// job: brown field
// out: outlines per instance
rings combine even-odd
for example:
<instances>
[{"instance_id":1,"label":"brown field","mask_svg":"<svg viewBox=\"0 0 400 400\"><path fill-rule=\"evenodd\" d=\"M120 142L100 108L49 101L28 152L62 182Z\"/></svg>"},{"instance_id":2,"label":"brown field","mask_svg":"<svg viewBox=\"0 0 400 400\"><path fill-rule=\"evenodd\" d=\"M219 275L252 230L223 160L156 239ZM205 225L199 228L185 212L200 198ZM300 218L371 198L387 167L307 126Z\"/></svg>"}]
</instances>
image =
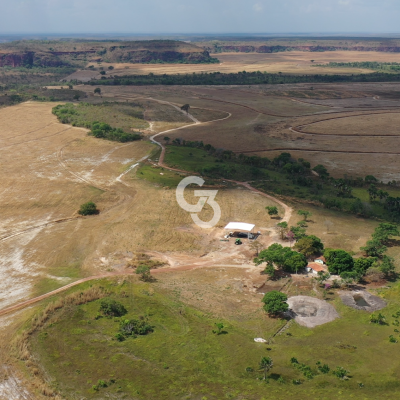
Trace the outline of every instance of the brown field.
<instances>
[{"instance_id":1,"label":"brown field","mask_svg":"<svg viewBox=\"0 0 400 400\"><path fill-rule=\"evenodd\" d=\"M398 155L399 138L397 136L398 114L396 110L400 110L399 85L391 83L359 84L314 84L312 91L307 84L289 85L274 85L207 87L208 86L164 87L153 86L145 87L103 87L103 98L130 99L134 101L143 97L149 97L180 105L188 103L193 107L215 110L232 114L228 119L207 124L196 124L169 134L170 138L181 137L188 140L201 140L218 148L224 148L238 152L252 153L266 156L271 158L283 151L289 151L296 157L302 157L310 161L312 165L323 164L337 177L347 174L355 176L372 174L385 181L400 179ZM93 91L92 87L78 86L82 90Z\"/></svg>"},{"instance_id":2,"label":"brown field","mask_svg":"<svg viewBox=\"0 0 400 400\"><path fill-rule=\"evenodd\" d=\"M221 230L204 231L194 225L189 215L177 205L174 191L151 184L137 178L134 170L122 175L132 165L155 150L155 146L146 141L123 144L88 137L85 130L58 123L51 110L55 103L25 103L1 110L0 140L1 162L1 192L0 205L2 213L0 249L1 308L37 293L42 293L67 283L80 276L120 268L120 263L111 261L116 252L134 252L140 250L186 253L197 255L219 251ZM223 210L221 225L233 220L246 220L264 228L272 227L274 223L265 215L264 208L274 202L244 190L219 191L217 199ZM101 212L97 217L77 218L77 211L81 203L94 200ZM205 208L200 216L206 221L211 212ZM174 123L166 121L170 127Z\"/></svg>"},{"instance_id":3,"label":"brown field","mask_svg":"<svg viewBox=\"0 0 400 400\"><path fill-rule=\"evenodd\" d=\"M313 66L313 64L325 64L331 62L377 61L382 62L400 62L400 53L368 52L348 51L318 52L313 53L298 51L270 53L265 54L255 53L220 53L211 55L220 60L220 64L158 64L102 63L88 63L87 68L92 65L96 68L103 67L108 75L128 75L133 74L146 75L150 73L157 74L180 74L209 72L236 73L244 70L248 72L258 71L271 73L304 74L345 74L370 73L375 71L366 69L348 68L330 68ZM70 75L67 79L75 79L88 82L91 78L101 79L100 71L92 71L85 69ZM109 66L115 67L112 71L107 70Z\"/></svg>"}]
</instances>

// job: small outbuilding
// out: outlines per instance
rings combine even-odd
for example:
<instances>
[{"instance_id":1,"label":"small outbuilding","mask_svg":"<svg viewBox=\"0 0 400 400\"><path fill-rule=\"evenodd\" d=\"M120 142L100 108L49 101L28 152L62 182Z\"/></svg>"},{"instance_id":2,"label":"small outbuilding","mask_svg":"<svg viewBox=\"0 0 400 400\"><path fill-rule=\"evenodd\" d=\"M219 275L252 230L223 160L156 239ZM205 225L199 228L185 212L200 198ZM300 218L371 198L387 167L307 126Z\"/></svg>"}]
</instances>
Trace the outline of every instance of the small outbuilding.
<instances>
[{"instance_id":1,"label":"small outbuilding","mask_svg":"<svg viewBox=\"0 0 400 400\"><path fill-rule=\"evenodd\" d=\"M231 222L223 229L228 230L232 232L228 236L235 237L243 237L251 239L255 238L255 234L253 232L255 225L253 224L244 223L240 222Z\"/></svg>"},{"instance_id":2,"label":"small outbuilding","mask_svg":"<svg viewBox=\"0 0 400 400\"><path fill-rule=\"evenodd\" d=\"M314 261L314 262L322 265L326 265L326 260L324 256L323 256L316 258Z\"/></svg>"},{"instance_id":3,"label":"small outbuilding","mask_svg":"<svg viewBox=\"0 0 400 400\"><path fill-rule=\"evenodd\" d=\"M315 262L312 262L307 265L306 270L308 273L312 273L313 274L318 275L318 272L326 272L325 268L319 263Z\"/></svg>"}]
</instances>

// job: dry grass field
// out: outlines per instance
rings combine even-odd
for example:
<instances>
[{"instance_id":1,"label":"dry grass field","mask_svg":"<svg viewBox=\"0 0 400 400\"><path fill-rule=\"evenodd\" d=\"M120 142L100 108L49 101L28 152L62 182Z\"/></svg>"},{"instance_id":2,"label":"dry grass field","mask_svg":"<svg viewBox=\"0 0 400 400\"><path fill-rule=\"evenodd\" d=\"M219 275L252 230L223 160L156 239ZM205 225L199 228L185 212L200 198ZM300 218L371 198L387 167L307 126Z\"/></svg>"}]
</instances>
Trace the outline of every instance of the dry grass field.
<instances>
[{"instance_id":1,"label":"dry grass field","mask_svg":"<svg viewBox=\"0 0 400 400\"><path fill-rule=\"evenodd\" d=\"M63 285L83 275L121 268L120 261L111 262L114 253L143 250L166 252L188 252L194 256L214 251L218 252L220 229L210 233L195 227L189 215L177 205L174 191L165 189L137 178L135 170L127 172L128 168L155 150L155 146L146 141L123 144L88 137L85 130L58 123L51 110L55 103L24 103L17 106L2 109L0 118L1 184L2 188L0 202L2 213L0 250L1 308L38 293L42 293ZM273 202L244 190L220 191L217 198L223 210L221 224L234 220L246 220L262 227L269 227L273 225L264 212L265 207ZM100 210L100 216L81 218L76 214L80 204L93 200ZM200 217L206 220L210 218L210 211L205 208Z\"/></svg>"},{"instance_id":2,"label":"dry grass field","mask_svg":"<svg viewBox=\"0 0 400 400\"><path fill-rule=\"evenodd\" d=\"M92 71L87 69L75 72L68 78L87 81L92 78L101 79L99 67L103 67L107 74L115 76L135 74L144 75L151 73L158 75L163 74L179 74L212 72L235 73L242 71L253 72L258 71L271 73L302 74L347 74L370 73L375 71L358 68L333 68L312 66L318 64L326 64L330 62L358 62L367 61L390 62L400 62L400 53L394 53L350 51L316 52L289 51L277 53L220 53L211 55L221 60L219 64L162 64L98 63L89 63L86 67L92 66L98 71ZM113 67L112 71L108 70L109 65Z\"/></svg>"},{"instance_id":3,"label":"dry grass field","mask_svg":"<svg viewBox=\"0 0 400 400\"><path fill-rule=\"evenodd\" d=\"M188 103L193 107L208 109L232 114L229 118L212 123L196 124L178 131L167 133L172 138L183 138L189 140L201 140L214 146L240 152L259 154L271 158L283 151L289 151L296 157L302 157L310 161L312 165L324 164L333 175L339 177L345 174L360 176L372 174L385 181L399 180L398 141L397 133L400 87L396 84L363 84L314 84L311 91L309 85L274 85L207 87L153 87L103 87L103 98L128 98L134 100L146 97L158 99L180 105ZM92 86L78 86L81 90L92 91ZM169 125L156 127L158 132Z\"/></svg>"}]
</instances>

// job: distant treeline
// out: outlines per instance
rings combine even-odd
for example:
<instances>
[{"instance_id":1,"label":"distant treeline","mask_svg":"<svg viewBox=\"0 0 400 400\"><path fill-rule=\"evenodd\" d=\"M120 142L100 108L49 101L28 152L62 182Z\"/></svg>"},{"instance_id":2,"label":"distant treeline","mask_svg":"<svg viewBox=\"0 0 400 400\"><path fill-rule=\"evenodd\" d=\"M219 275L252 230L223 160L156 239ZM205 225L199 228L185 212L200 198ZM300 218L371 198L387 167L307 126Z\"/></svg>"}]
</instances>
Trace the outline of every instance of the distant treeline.
<instances>
[{"instance_id":1,"label":"distant treeline","mask_svg":"<svg viewBox=\"0 0 400 400\"><path fill-rule=\"evenodd\" d=\"M131 75L108 77L102 77L101 80L93 80L88 83L92 85L193 85L243 85L266 84L279 84L341 82L377 82L400 81L400 74L381 73L342 75L295 75L273 74L259 72L248 72L244 71L237 73L225 73L215 72L211 73L171 75L155 75L151 73L147 75Z\"/></svg>"},{"instance_id":2,"label":"distant treeline","mask_svg":"<svg viewBox=\"0 0 400 400\"><path fill-rule=\"evenodd\" d=\"M400 63L392 62L394 63L376 62L346 62L348 63L340 62L330 62L327 64L317 64L312 66L324 67L328 67L351 68L357 68L377 70L400 71Z\"/></svg>"}]
</instances>

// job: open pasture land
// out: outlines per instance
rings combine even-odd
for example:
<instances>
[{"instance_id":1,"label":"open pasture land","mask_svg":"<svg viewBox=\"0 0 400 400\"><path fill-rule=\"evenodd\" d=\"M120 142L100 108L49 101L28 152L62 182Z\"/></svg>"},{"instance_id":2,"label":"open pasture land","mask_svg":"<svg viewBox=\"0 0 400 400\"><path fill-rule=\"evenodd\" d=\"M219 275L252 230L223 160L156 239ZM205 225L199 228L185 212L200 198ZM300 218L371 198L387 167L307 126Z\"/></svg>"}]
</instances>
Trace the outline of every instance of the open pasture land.
<instances>
[{"instance_id":1,"label":"open pasture land","mask_svg":"<svg viewBox=\"0 0 400 400\"><path fill-rule=\"evenodd\" d=\"M256 154L272 158L284 151L288 151L296 158L303 158L311 162L312 167L318 164L324 164L333 176L340 177L344 174L355 176L363 176L371 174L386 182L400 179L400 167L397 130L398 110L400 110L399 85L393 84L360 84L347 85L341 84L314 84L311 91L309 85L263 85L251 86L195 87L189 86L153 87L107 86L103 88L104 96L135 98L146 96L171 102L178 105L188 103L193 107L212 109L232 114L229 118L219 121L194 125L167 134L171 139L178 138L212 144L214 147L232 150L237 153ZM92 91L92 87L81 86L82 90ZM303 98L310 93L317 93L316 99L311 96Z\"/></svg>"},{"instance_id":2,"label":"open pasture land","mask_svg":"<svg viewBox=\"0 0 400 400\"><path fill-rule=\"evenodd\" d=\"M273 398L283 400L293 396L299 399L347 398L377 399L393 399L399 395L399 359L392 356L397 350L398 343L390 343L388 337L393 333L398 340L398 333L394 333L392 314L399 310L398 285L379 293L389 304L383 311L390 324L381 326L369 323L369 314L344 306L333 290L327 294L329 301L337 310L342 318L310 330L293 323L282 333L275 336L268 344L254 343L254 337L272 338L286 321L268 318L260 308L261 293L257 293L252 286L252 273L243 268L220 267L157 275L157 282L149 284L131 278L99 283L109 291L111 297L124 304L128 312L126 319L144 316L155 330L145 335L120 341L114 340L119 327L119 318L97 318L101 300L78 306L72 305L58 311L29 338L33 360L42 364L45 375L56 380L62 395L68 399L78 396L90 399L101 399L113 395L117 398L152 399L208 398L214 400L224 398L241 399L244 394L250 400ZM282 288L285 292L312 295L311 287L299 279ZM274 363L267 383L262 381L258 363L263 356L272 358ZM290 363L292 357L309 366L313 376L308 378ZM339 365L348 371L349 380L338 379L332 373ZM262 288L266 291L280 289L287 281L269 282ZM216 322L224 323L223 334L217 335L212 332ZM326 373L319 372L317 362L328 365L330 370ZM318 289L314 296L322 298L322 290ZM88 286L83 285L76 289L83 292ZM98 384L101 380L108 383L103 386Z\"/></svg>"},{"instance_id":3,"label":"open pasture land","mask_svg":"<svg viewBox=\"0 0 400 400\"><path fill-rule=\"evenodd\" d=\"M400 53L368 52L348 51L318 52L312 53L300 51L288 51L286 52L261 54L257 53L224 53L212 54L212 57L218 58L221 63L211 64L143 64L121 63L89 63L85 69L75 72L66 79L74 79L86 82L93 78L100 79L101 77L99 68L103 67L107 75L119 76L124 75L145 75L152 73L156 75L167 74L182 74L220 72L225 73L235 73L243 71L252 72L260 71L270 73L301 74L349 74L370 73L375 71L359 68L343 68L319 67L315 64L326 64L330 62L359 62L366 61L389 62L400 62ZM93 66L94 70L88 69ZM112 70L107 69L111 66Z\"/></svg>"},{"instance_id":4,"label":"open pasture land","mask_svg":"<svg viewBox=\"0 0 400 400\"><path fill-rule=\"evenodd\" d=\"M126 265L126 259L122 256L122 261L115 261L113 254L117 252L133 252L141 250L184 253L179 264L189 264L201 254L220 250L219 231L205 232L195 226L189 214L180 208L176 202L175 191L166 189L160 180L147 182L136 175L136 169L130 169L146 156L155 155L156 146L145 141L121 144L87 136L87 130L61 124L51 112L54 103L24 103L0 110L1 188L0 205L2 212L0 250L1 308L25 298L62 286L83 275L122 271ZM268 228L274 224L264 212L265 206L275 204L269 200L244 190L221 191L217 198L223 210L221 224L234 220L248 220ZM101 212L99 216L82 218L77 215L78 206L88 201L94 201ZM212 210L206 207L199 216L205 220L211 219ZM214 255L202 259L206 262L212 262ZM160 177L162 171L158 170L154 175ZM230 249L225 257L231 259Z\"/></svg>"}]
</instances>

